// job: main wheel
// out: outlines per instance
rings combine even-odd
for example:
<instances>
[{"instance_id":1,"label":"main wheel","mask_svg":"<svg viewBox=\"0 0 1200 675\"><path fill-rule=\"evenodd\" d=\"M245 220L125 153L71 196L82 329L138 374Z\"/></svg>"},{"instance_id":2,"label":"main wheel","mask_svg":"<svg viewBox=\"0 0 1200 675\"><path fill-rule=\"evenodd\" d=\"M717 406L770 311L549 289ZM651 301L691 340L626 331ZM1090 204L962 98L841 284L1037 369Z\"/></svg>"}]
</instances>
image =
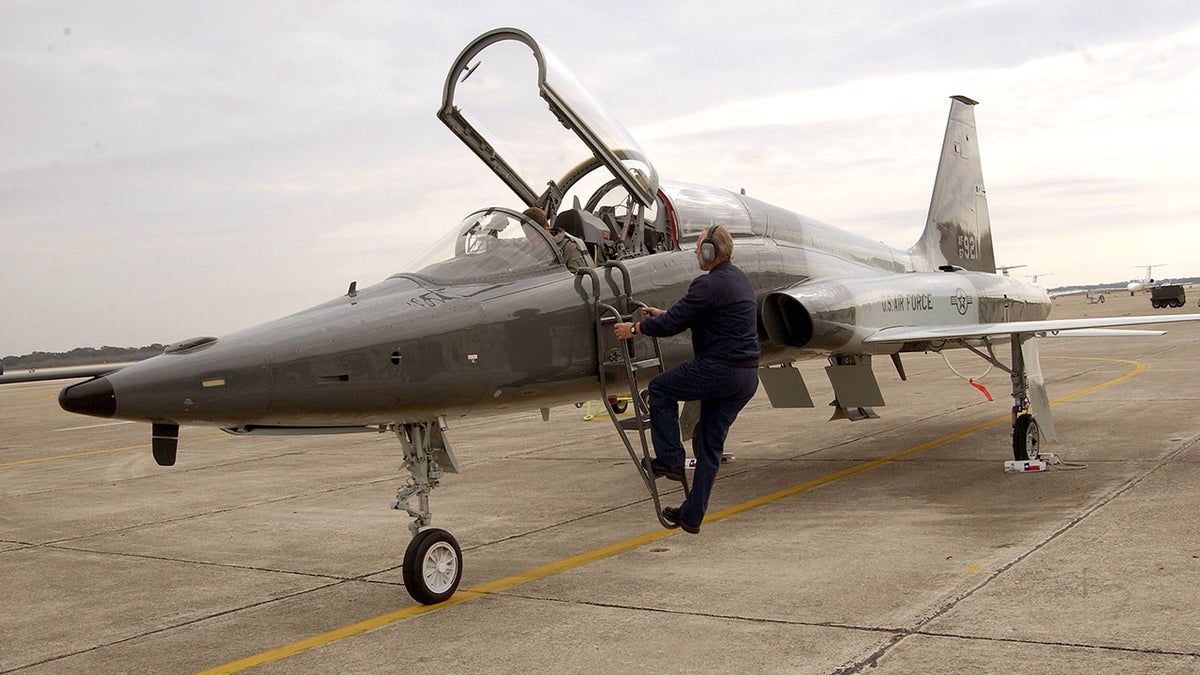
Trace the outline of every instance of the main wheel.
<instances>
[{"instance_id":1,"label":"main wheel","mask_svg":"<svg viewBox=\"0 0 1200 675\"><path fill-rule=\"evenodd\" d=\"M1014 459L1018 461L1026 461L1040 456L1040 430L1036 421L1031 414L1026 413L1019 415L1013 428L1013 445Z\"/></svg>"},{"instance_id":2,"label":"main wheel","mask_svg":"<svg viewBox=\"0 0 1200 675\"><path fill-rule=\"evenodd\" d=\"M454 537L444 530L434 528L421 531L411 540L404 555L402 573L406 589L415 600L423 604L437 604L450 598L458 588L462 572L462 556L460 547Z\"/></svg>"}]
</instances>

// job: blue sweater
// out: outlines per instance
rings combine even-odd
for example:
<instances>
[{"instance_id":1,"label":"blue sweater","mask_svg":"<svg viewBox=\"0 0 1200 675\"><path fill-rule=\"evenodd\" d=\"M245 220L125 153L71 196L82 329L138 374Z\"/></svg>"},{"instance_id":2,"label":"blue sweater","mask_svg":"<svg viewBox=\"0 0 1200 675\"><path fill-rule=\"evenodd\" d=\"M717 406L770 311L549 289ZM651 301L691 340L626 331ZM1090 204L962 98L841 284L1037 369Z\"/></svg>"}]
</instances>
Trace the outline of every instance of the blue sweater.
<instances>
[{"instance_id":1,"label":"blue sweater","mask_svg":"<svg viewBox=\"0 0 1200 675\"><path fill-rule=\"evenodd\" d=\"M692 345L696 360L713 360L735 367L757 367L760 354L757 335L757 306L754 288L745 273L726 260L693 280L686 295L662 315L644 318L640 324L640 331L648 336L665 337L678 334L690 328L692 332Z\"/></svg>"}]
</instances>

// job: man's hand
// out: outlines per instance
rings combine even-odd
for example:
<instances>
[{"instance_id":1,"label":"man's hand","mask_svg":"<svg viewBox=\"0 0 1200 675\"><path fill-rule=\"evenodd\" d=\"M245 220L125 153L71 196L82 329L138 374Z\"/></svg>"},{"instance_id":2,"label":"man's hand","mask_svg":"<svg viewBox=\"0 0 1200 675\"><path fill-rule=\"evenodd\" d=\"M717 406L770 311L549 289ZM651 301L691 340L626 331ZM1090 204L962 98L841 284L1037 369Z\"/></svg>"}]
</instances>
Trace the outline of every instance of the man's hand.
<instances>
[{"instance_id":1,"label":"man's hand","mask_svg":"<svg viewBox=\"0 0 1200 675\"><path fill-rule=\"evenodd\" d=\"M618 339L625 340L631 338L634 334L631 330L634 324L629 322L623 322L614 324L614 334ZM654 307L646 306L641 310L644 317L654 317L665 313L665 310Z\"/></svg>"}]
</instances>

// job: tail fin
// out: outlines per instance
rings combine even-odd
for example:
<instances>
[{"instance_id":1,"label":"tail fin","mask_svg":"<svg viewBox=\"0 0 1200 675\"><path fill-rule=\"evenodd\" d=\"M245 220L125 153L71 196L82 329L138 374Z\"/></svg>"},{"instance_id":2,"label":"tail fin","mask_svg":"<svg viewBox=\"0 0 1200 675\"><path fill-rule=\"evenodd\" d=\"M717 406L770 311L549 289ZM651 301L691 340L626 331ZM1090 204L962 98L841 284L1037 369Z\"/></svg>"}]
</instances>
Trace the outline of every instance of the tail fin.
<instances>
[{"instance_id":1,"label":"tail fin","mask_svg":"<svg viewBox=\"0 0 1200 675\"><path fill-rule=\"evenodd\" d=\"M931 270L944 265L954 265L971 271L996 272L988 208L982 174L973 108L978 102L963 96L953 96L937 173L925 229L919 241L909 251L919 268Z\"/></svg>"}]
</instances>

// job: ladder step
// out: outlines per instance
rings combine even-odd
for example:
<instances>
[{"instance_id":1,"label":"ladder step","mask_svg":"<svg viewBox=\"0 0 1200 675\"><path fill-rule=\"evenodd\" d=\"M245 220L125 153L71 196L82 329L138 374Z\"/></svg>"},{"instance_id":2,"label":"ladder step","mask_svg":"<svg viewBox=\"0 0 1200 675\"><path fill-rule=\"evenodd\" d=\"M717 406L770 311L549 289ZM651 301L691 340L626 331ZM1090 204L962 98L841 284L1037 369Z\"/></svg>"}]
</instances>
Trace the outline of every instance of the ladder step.
<instances>
[{"instance_id":1,"label":"ladder step","mask_svg":"<svg viewBox=\"0 0 1200 675\"><path fill-rule=\"evenodd\" d=\"M600 320L601 325L608 325L620 322L625 323L633 323L635 320L632 315L621 316L620 318L610 315L603 315Z\"/></svg>"},{"instance_id":2,"label":"ladder step","mask_svg":"<svg viewBox=\"0 0 1200 675\"><path fill-rule=\"evenodd\" d=\"M650 436L644 432L650 428L650 417L639 397L638 371L652 369L660 373L664 370L657 338L648 336L653 341L655 357L633 360L632 348L628 345L623 346L619 358L613 361L607 360L618 351L609 349L612 340L605 340L600 327L632 321L637 312L626 315L619 309L602 302L599 297L593 297L593 319L596 323L600 387L601 396L609 396L607 385L614 371L626 371L633 399L629 403L635 413L634 417L619 419L615 407L606 403L605 407L619 430L618 434L634 462L639 464L638 471L648 488L653 501L656 517L665 528L673 526L661 514L661 501L653 476L641 464L641 459L650 455ZM629 273L619 262L613 261L606 266L617 269L624 275L625 294L619 298L627 308L635 304L631 297ZM683 487L685 498L691 492L685 477ZM631 438L630 431L638 432L635 438ZM641 457L637 454L636 446L640 446ZM593 282L599 278L592 272Z\"/></svg>"},{"instance_id":3,"label":"ladder step","mask_svg":"<svg viewBox=\"0 0 1200 675\"><path fill-rule=\"evenodd\" d=\"M619 420L620 427L625 430L635 431L639 429L638 418L634 417ZM642 428L649 428L650 424L649 418L642 418Z\"/></svg>"},{"instance_id":4,"label":"ladder step","mask_svg":"<svg viewBox=\"0 0 1200 675\"><path fill-rule=\"evenodd\" d=\"M660 367L661 361L656 357L631 362L629 367L634 371ZM610 361L603 364L605 368L623 370L627 369L624 361Z\"/></svg>"}]
</instances>

